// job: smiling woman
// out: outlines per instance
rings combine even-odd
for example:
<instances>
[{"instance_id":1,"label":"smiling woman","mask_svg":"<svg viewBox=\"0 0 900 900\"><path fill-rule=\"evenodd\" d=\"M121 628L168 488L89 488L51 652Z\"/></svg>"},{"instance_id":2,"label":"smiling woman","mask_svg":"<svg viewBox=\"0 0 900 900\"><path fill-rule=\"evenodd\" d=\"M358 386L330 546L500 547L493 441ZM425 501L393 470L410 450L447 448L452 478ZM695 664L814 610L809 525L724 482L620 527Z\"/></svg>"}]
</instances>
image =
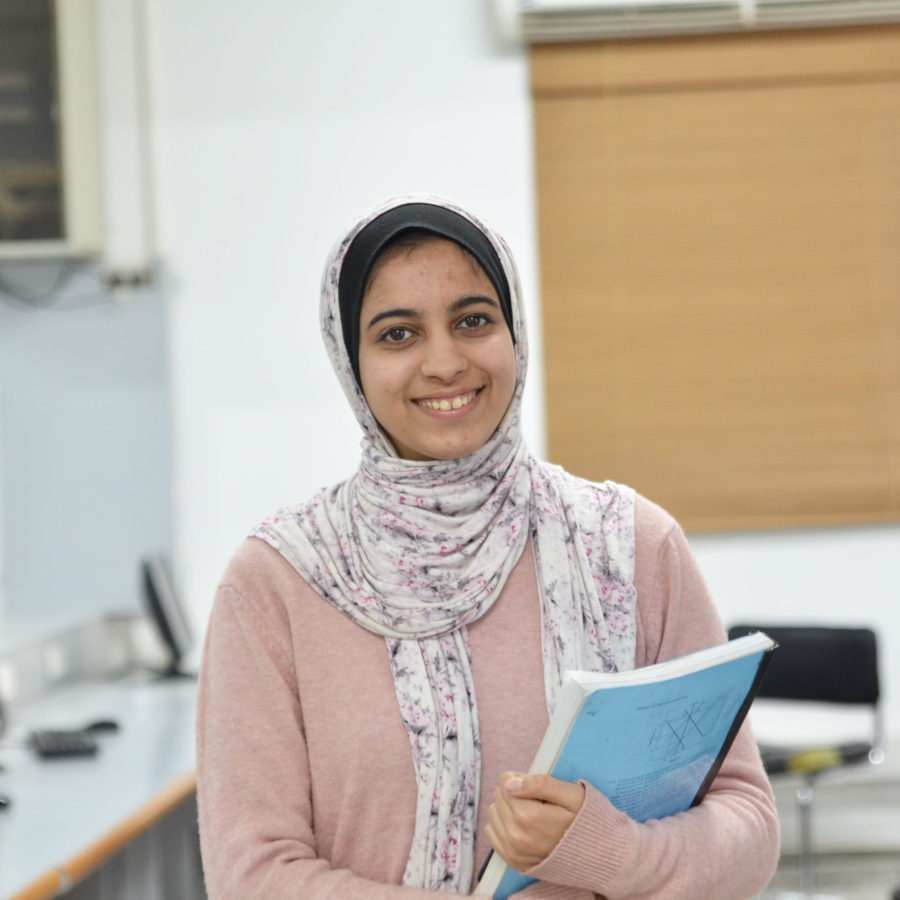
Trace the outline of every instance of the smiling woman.
<instances>
[{"instance_id":1,"label":"smiling woman","mask_svg":"<svg viewBox=\"0 0 900 900\"><path fill-rule=\"evenodd\" d=\"M483 446L498 426L512 398L516 380L515 353L511 334L503 317L497 293L486 274L468 252L450 241L433 237L417 247L391 255L369 278L362 303L359 360L361 385L371 410L402 458L413 460L453 459L468 455Z\"/></svg>"},{"instance_id":2,"label":"smiling woman","mask_svg":"<svg viewBox=\"0 0 900 900\"><path fill-rule=\"evenodd\" d=\"M666 513L622 484L585 482L530 455L518 421L528 357L517 269L503 240L469 213L444 200L417 197L392 199L369 213L338 242L325 266L321 306L322 332L332 363L364 433L359 471L303 504L283 509L257 527L237 551L220 585L207 631L198 708L198 797L205 872L210 898L339 897L349 900L423 900L438 893L468 895L489 849L538 880L522 894L532 900L609 897L746 899L764 887L777 860L778 832L772 797L750 730L743 729L702 803L686 813L646 825L632 821L590 785L522 775L537 748L566 670L626 671L723 641L725 634L680 528Z\"/></svg>"}]
</instances>

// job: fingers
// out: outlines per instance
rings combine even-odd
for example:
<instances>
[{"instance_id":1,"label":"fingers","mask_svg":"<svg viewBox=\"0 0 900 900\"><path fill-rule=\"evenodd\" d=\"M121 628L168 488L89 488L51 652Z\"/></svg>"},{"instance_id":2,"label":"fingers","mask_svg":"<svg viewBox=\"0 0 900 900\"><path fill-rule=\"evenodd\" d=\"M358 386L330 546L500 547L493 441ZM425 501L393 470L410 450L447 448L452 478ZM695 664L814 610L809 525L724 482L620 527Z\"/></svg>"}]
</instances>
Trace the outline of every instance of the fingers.
<instances>
[{"instance_id":1,"label":"fingers","mask_svg":"<svg viewBox=\"0 0 900 900\"><path fill-rule=\"evenodd\" d=\"M489 811L489 819L485 833L492 846L506 862L521 872L541 862L553 851L581 807L584 797L583 785L561 782L548 776L534 776L517 773L506 773L502 776Z\"/></svg>"}]
</instances>

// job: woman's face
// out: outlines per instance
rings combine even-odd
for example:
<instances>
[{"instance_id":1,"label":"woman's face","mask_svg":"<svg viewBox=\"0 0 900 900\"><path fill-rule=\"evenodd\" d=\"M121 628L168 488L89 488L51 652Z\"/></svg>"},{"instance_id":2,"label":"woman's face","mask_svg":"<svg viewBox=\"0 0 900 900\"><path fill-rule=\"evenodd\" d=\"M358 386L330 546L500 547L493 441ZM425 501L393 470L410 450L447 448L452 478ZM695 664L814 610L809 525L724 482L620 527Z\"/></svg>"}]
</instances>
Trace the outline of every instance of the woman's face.
<instances>
[{"instance_id":1,"label":"woman's face","mask_svg":"<svg viewBox=\"0 0 900 900\"><path fill-rule=\"evenodd\" d=\"M492 283L477 263L454 242L436 238L408 251L402 250L378 265L367 288L361 308L359 358L361 385L370 409L402 458L414 460L455 459L478 450L496 430L513 396L517 376L514 345Z\"/></svg>"}]
</instances>

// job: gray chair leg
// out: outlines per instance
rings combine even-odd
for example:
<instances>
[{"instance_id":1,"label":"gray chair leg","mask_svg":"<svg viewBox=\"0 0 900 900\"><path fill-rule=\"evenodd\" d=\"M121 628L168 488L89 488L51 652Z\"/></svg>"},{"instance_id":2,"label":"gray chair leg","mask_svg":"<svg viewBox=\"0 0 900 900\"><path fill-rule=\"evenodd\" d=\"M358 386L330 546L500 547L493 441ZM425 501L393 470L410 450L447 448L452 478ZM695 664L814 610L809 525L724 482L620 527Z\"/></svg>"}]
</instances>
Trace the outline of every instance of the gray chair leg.
<instances>
[{"instance_id":1,"label":"gray chair leg","mask_svg":"<svg viewBox=\"0 0 900 900\"><path fill-rule=\"evenodd\" d=\"M806 892L812 892L815 886L815 860L812 841L812 804L814 797L814 785L812 776L805 776L795 790L799 817L799 882L800 890Z\"/></svg>"}]
</instances>

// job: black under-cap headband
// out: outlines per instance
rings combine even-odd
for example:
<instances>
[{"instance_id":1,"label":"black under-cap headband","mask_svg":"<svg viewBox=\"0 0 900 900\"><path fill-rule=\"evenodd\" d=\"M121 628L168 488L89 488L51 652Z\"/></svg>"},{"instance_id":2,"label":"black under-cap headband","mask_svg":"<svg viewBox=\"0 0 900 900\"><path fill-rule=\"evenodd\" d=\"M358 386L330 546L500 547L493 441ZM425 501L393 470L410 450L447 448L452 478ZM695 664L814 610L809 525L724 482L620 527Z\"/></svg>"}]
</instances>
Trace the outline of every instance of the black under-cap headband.
<instances>
[{"instance_id":1,"label":"black under-cap headband","mask_svg":"<svg viewBox=\"0 0 900 900\"><path fill-rule=\"evenodd\" d=\"M470 253L482 268L497 292L504 317L515 342L509 286L499 257L492 243L477 226L460 214L436 204L414 202L395 207L385 212L366 225L354 238L344 257L339 278L339 307L344 341L357 382L361 384L358 358L361 308L367 279L373 264L382 250L395 238L409 230L422 230L454 242Z\"/></svg>"}]
</instances>

